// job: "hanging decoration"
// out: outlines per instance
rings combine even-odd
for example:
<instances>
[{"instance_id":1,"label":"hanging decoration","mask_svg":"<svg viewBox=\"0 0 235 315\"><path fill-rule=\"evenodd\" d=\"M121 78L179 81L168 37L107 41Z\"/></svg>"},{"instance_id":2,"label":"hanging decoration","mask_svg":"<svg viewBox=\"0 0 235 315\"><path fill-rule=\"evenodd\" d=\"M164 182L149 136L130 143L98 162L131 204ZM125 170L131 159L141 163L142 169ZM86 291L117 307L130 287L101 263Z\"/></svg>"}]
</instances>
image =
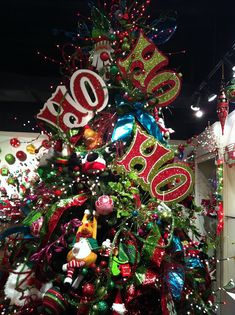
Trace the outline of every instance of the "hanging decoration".
<instances>
[{"instance_id":1,"label":"hanging decoration","mask_svg":"<svg viewBox=\"0 0 235 315\"><path fill-rule=\"evenodd\" d=\"M224 130L225 122L227 118L229 110L229 102L227 98L225 93L224 82L224 66L222 63L222 81L220 91L220 93L218 97L217 108L217 113L221 126L222 131L222 135L224 135Z\"/></svg>"},{"instance_id":2,"label":"hanging decoration","mask_svg":"<svg viewBox=\"0 0 235 315\"><path fill-rule=\"evenodd\" d=\"M226 97L224 89L222 88L220 92L220 94L218 98L217 109L217 113L221 126L222 131L222 135L224 135L224 128L226 120L228 115L229 107L229 103Z\"/></svg>"}]
</instances>

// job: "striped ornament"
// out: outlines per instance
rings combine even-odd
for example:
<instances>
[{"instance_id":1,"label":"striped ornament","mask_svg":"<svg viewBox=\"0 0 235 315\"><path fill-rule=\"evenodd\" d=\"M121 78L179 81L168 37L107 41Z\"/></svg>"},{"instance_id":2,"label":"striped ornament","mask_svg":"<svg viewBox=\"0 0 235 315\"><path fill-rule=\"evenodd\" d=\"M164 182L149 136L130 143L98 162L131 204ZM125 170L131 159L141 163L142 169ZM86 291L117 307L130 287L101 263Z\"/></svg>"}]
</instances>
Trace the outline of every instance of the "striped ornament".
<instances>
[{"instance_id":1,"label":"striped ornament","mask_svg":"<svg viewBox=\"0 0 235 315\"><path fill-rule=\"evenodd\" d=\"M43 298L43 303L44 311L48 314L59 315L66 311L67 303L65 299L61 293L58 287L52 287L46 292Z\"/></svg>"}]
</instances>

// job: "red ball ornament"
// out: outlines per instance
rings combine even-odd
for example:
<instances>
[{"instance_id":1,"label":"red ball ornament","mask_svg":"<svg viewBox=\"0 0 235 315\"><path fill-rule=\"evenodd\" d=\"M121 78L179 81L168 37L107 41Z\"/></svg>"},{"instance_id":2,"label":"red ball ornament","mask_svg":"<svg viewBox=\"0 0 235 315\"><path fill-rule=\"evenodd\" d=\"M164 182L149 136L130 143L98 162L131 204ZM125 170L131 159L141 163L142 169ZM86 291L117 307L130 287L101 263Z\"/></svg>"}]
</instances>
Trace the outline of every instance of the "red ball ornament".
<instances>
[{"instance_id":1,"label":"red ball ornament","mask_svg":"<svg viewBox=\"0 0 235 315\"><path fill-rule=\"evenodd\" d=\"M94 284L90 283L87 283L83 285L82 289L83 295L88 296L93 296L95 293L95 288Z\"/></svg>"},{"instance_id":2,"label":"red ball ornament","mask_svg":"<svg viewBox=\"0 0 235 315\"><path fill-rule=\"evenodd\" d=\"M97 275L101 274L102 270L100 267L96 267L95 272Z\"/></svg>"},{"instance_id":3,"label":"red ball ornament","mask_svg":"<svg viewBox=\"0 0 235 315\"><path fill-rule=\"evenodd\" d=\"M26 160L27 158L27 154L25 152L21 151L17 151L16 154L17 159L22 162Z\"/></svg>"},{"instance_id":4,"label":"red ball ornament","mask_svg":"<svg viewBox=\"0 0 235 315\"><path fill-rule=\"evenodd\" d=\"M20 146L20 142L19 139L15 138L13 138L11 139L10 140L11 147L12 146L16 148Z\"/></svg>"},{"instance_id":5,"label":"red ball ornament","mask_svg":"<svg viewBox=\"0 0 235 315\"><path fill-rule=\"evenodd\" d=\"M129 18L129 17L128 13L124 13L122 16L123 19L127 21Z\"/></svg>"},{"instance_id":6,"label":"red ball ornament","mask_svg":"<svg viewBox=\"0 0 235 315\"><path fill-rule=\"evenodd\" d=\"M62 141L61 140L57 140L56 142L55 140L54 146L54 150L60 152L62 151Z\"/></svg>"},{"instance_id":7,"label":"red ball ornament","mask_svg":"<svg viewBox=\"0 0 235 315\"><path fill-rule=\"evenodd\" d=\"M183 144L180 144L178 147L178 151L181 152L183 152L185 148Z\"/></svg>"},{"instance_id":8,"label":"red ball ornament","mask_svg":"<svg viewBox=\"0 0 235 315\"><path fill-rule=\"evenodd\" d=\"M51 144L48 140L44 139L41 144L44 148L49 149L51 146Z\"/></svg>"},{"instance_id":9,"label":"red ball ornament","mask_svg":"<svg viewBox=\"0 0 235 315\"><path fill-rule=\"evenodd\" d=\"M117 82L118 81L122 81L123 80L122 76L118 74L116 77Z\"/></svg>"},{"instance_id":10,"label":"red ball ornament","mask_svg":"<svg viewBox=\"0 0 235 315\"><path fill-rule=\"evenodd\" d=\"M110 236L113 237L114 237L117 231L113 228L111 228L110 231Z\"/></svg>"},{"instance_id":11,"label":"red ball ornament","mask_svg":"<svg viewBox=\"0 0 235 315\"><path fill-rule=\"evenodd\" d=\"M100 265L102 268L106 268L107 266L107 262L104 260L103 259L100 263Z\"/></svg>"},{"instance_id":12,"label":"red ball ornament","mask_svg":"<svg viewBox=\"0 0 235 315\"><path fill-rule=\"evenodd\" d=\"M56 192L54 192L56 196L61 196L62 195L62 191L58 189L56 190L54 191Z\"/></svg>"},{"instance_id":13,"label":"red ball ornament","mask_svg":"<svg viewBox=\"0 0 235 315\"><path fill-rule=\"evenodd\" d=\"M109 54L108 53L104 51L104 53L103 51L100 55L101 60L104 61L104 62L109 60L110 58Z\"/></svg>"},{"instance_id":14,"label":"red ball ornament","mask_svg":"<svg viewBox=\"0 0 235 315\"><path fill-rule=\"evenodd\" d=\"M96 264L94 263L93 263L88 266L92 269L95 269L96 268Z\"/></svg>"}]
</instances>

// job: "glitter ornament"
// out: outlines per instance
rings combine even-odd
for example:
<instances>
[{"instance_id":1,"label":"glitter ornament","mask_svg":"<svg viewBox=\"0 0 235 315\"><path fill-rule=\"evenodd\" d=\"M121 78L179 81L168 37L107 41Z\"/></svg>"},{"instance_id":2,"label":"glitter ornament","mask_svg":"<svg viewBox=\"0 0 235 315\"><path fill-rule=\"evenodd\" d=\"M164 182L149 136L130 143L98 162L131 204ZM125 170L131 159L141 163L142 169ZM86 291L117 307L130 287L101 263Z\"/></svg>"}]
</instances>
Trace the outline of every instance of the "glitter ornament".
<instances>
[{"instance_id":1,"label":"glitter ornament","mask_svg":"<svg viewBox=\"0 0 235 315\"><path fill-rule=\"evenodd\" d=\"M82 289L82 293L86 296L93 296L95 293L95 288L94 284L90 283L87 283L83 285Z\"/></svg>"},{"instance_id":2,"label":"glitter ornament","mask_svg":"<svg viewBox=\"0 0 235 315\"><path fill-rule=\"evenodd\" d=\"M11 140L10 138L10 145L15 148L19 147L20 145L20 140L16 138L12 138Z\"/></svg>"},{"instance_id":3,"label":"glitter ornament","mask_svg":"<svg viewBox=\"0 0 235 315\"><path fill-rule=\"evenodd\" d=\"M7 166L6 168L5 166L0 169L0 174L3 176L7 176L9 174L9 170Z\"/></svg>"},{"instance_id":4,"label":"glitter ornament","mask_svg":"<svg viewBox=\"0 0 235 315\"><path fill-rule=\"evenodd\" d=\"M101 77L93 71L85 69L75 71L70 80L70 91L68 91L67 87L63 85L57 87L55 93L49 98L40 112L37 116L37 118L62 131L66 132L71 129L85 126L94 116L95 112L101 111L108 105L108 90L105 83ZM54 106L57 106L62 109L58 112L55 110L50 109Z\"/></svg>"},{"instance_id":5,"label":"glitter ornament","mask_svg":"<svg viewBox=\"0 0 235 315\"><path fill-rule=\"evenodd\" d=\"M149 104L155 104L159 107L166 106L174 101L178 95L181 87L181 80L179 75L173 71L169 70L159 71L160 69L168 64L168 58L159 51L152 41L147 38L145 34L141 31L138 39L134 47L124 59L118 59L117 62L120 71L124 77L131 76L132 78L132 83L143 92L153 97L149 100ZM122 45L122 50L127 51L129 43L125 42ZM157 97L155 96L157 92Z\"/></svg>"},{"instance_id":6,"label":"glitter ornament","mask_svg":"<svg viewBox=\"0 0 235 315\"><path fill-rule=\"evenodd\" d=\"M95 203L96 210L99 215L107 215L113 212L114 205L113 201L111 197L107 195L103 195L98 198L98 199Z\"/></svg>"},{"instance_id":7,"label":"glitter ornament","mask_svg":"<svg viewBox=\"0 0 235 315\"><path fill-rule=\"evenodd\" d=\"M35 154L36 148L33 144L30 144L26 146L26 151L31 154Z\"/></svg>"},{"instance_id":8,"label":"glitter ornament","mask_svg":"<svg viewBox=\"0 0 235 315\"><path fill-rule=\"evenodd\" d=\"M96 304L98 312L102 313L106 313L107 312L109 307L108 308L108 304L104 301L100 301Z\"/></svg>"}]
</instances>

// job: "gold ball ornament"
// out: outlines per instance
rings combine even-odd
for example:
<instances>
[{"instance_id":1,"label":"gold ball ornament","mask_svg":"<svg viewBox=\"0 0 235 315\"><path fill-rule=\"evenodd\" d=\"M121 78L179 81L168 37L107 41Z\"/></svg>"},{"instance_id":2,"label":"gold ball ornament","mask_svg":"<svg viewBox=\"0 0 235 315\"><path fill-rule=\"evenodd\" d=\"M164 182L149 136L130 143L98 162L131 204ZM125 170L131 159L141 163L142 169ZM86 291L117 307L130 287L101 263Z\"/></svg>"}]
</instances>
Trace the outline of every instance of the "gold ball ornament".
<instances>
[{"instance_id":1,"label":"gold ball ornament","mask_svg":"<svg viewBox=\"0 0 235 315\"><path fill-rule=\"evenodd\" d=\"M26 151L31 154L35 154L36 152L36 147L32 144L30 144L26 146Z\"/></svg>"},{"instance_id":2,"label":"gold ball ornament","mask_svg":"<svg viewBox=\"0 0 235 315\"><path fill-rule=\"evenodd\" d=\"M165 220L167 220L171 219L172 215L172 214L171 210L166 210L168 209L161 211L159 214L160 219Z\"/></svg>"}]
</instances>

